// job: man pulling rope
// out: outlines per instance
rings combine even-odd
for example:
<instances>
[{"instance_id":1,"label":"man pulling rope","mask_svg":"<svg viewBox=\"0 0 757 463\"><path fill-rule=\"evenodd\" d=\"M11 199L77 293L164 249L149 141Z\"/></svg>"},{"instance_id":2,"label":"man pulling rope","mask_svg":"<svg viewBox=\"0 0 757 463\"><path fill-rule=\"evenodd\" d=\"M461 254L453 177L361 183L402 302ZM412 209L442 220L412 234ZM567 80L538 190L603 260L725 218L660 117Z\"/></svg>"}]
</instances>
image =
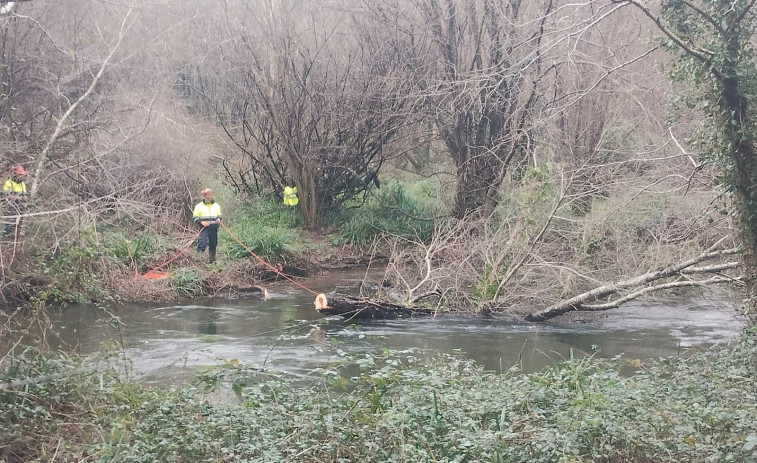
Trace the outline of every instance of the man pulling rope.
<instances>
[{"instance_id":1,"label":"man pulling rope","mask_svg":"<svg viewBox=\"0 0 757 463\"><path fill-rule=\"evenodd\" d=\"M218 229L221 222L222 213L220 205L213 200L214 194L213 189L205 188L200 192L204 200L195 206L193 214L193 219L196 224L202 228L197 240L197 250L198 258L202 258L204 252L207 246L209 250L208 263L214 263L216 258L217 239Z\"/></svg>"}]
</instances>

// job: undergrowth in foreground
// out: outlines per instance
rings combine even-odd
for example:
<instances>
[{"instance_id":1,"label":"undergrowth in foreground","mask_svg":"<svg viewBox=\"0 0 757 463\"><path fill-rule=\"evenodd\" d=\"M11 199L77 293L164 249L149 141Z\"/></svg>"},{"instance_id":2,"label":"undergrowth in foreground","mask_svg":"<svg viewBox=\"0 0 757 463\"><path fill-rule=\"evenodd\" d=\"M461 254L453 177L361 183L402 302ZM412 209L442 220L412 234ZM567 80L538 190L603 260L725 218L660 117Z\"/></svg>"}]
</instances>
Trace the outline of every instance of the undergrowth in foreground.
<instances>
[{"instance_id":1,"label":"undergrowth in foreground","mask_svg":"<svg viewBox=\"0 0 757 463\"><path fill-rule=\"evenodd\" d=\"M746 334L729 348L719 348L685 359L666 360L628 377L619 374L622 361L589 359L566 361L532 375L488 373L467 359L444 356L428 361L390 352L351 360L352 369L335 368L321 372L321 378L306 387L229 362L225 368L200 375L194 385L181 388L152 389L122 379L115 367L105 370L101 359L97 370L80 359L43 356L31 349L5 361L0 381L0 461L197 462L201 461L332 462L423 462L430 461L557 462L694 462L757 461L757 401L755 395L755 334ZM231 404L212 405L220 388L233 391ZM359 375L346 376L358 364Z\"/></svg>"}]
</instances>

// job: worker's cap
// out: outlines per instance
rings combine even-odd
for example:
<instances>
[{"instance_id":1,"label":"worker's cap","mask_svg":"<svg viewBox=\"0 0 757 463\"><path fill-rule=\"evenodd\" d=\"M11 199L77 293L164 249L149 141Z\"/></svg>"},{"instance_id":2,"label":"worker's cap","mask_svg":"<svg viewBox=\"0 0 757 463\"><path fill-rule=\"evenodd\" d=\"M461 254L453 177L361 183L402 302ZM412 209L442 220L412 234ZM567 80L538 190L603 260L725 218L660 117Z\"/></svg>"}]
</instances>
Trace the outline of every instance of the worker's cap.
<instances>
[{"instance_id":1,"label":"worker's cap","mask_svg":"<svg viewBox=\"0 0 757 463\"><path fill-rule=\"evenodd\" d=\"M200 193L204 196L205 195L211 193L212 195L213 191L213 190L209 188L203 188Z\"/></svg>"},{"instance_id":2,"label":"worker's cap","mask_svg":"<svg viewBox=\"0 0 757 463\"><path fill-rule=\"evenodd\" d=\"M25 171L24 167L21 165L17 165L12 168L12 172L15 173L19 175L25 175L26 172Z\"/></svg>"}]
</instances>

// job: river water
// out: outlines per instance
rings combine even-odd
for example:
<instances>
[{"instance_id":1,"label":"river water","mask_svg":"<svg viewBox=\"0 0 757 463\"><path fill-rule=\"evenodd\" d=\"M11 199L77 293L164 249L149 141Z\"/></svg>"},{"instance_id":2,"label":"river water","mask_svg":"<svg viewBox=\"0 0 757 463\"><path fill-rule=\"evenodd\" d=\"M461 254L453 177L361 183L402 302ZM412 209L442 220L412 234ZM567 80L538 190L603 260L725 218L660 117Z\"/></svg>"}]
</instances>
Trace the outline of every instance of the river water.
<instances>
[{"instance_id":1,"label":"river water","mask_svg":"<svg viewBox=\"0 0 757 463\"><path fill-rule=\"evenodd\" d=\"M398 350L417 349L418 355L460 352L492 370L505 370L515 365L527 372L536 370L574 354L647 360L679 355L691 348L708 346L737 336L745 326L731 311L732 303L713 296L650 302L634 302L623 307L584 319L579 316L535 324L504 319L467 316L445 316L404 320L346 322L339 318L323 318L313 308L314 295L291 284L277 283L268 287L269 299L208 300L177 304L122 306L109 309L109 314L90 306L71 306L52 318L63 348L85 355L97 351L105 341L123 342L124 351L131 361L135 378L150 383L169 383L190 379L198 369L234 360L250 365L302 375L341 359L345 355L379 351L383 348ZM311 288L328 292L336 286L351 287L363 278L363 272L332 274L303 281ZM114 323L113 315L121 322Z\"/></svg>"}]
</instances>

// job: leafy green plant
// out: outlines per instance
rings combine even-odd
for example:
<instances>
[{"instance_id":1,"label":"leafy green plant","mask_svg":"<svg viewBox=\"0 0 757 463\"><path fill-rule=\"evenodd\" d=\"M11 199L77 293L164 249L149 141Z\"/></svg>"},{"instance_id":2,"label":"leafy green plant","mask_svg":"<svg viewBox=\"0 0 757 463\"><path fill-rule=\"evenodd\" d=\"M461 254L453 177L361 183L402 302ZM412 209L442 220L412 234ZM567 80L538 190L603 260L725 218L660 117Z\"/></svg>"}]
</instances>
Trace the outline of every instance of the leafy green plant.
<instances>
[{"instance_id":1,"label":"leafy green plant","mask_svg":"<svg viewBox=\"0 0 757 463\"><path fill-rule=\"evenodd\" d=\"M438 209L435 203L421 200L423 190L410 193L410 186L402 182L394 181L385 183L381 190L374 195L369 202L358 209L352 210L344 222L342 229L342 236L345 242L351 245L359 247L370 245L382 237L393 236L414 240L428 241L433 233L434 225L433 215ZM423 187L414 186L417 190Z\"/></svg>"},{"instance_id":2,"label":"leafy green plant","mask_svg":"<svg viewBox=\"0 0 757 463\"><path fill-rule=\"evenodd\" d=\"M296 245L299 241L299 235L292 231L279 228L274 228L266 226L258 227L248 223L244 223L232 229L233 233L244 243L246 247L265 260L278 260L284 257L293 255L296 251ZM249 251L235 240L232 240L228 245L228 253L236 259L251 258Z\"/></svg>"},{"instance_id":3,"label":"leafy green plant","mask_svg":"<svg viewBox=\"0 0 757 463\"><path fill-rule=\"evenodd\" d=\"M42 355L34 349L24 349L4 363L0 372L0 461L46 461L57 447L58 459L131 462L177 461L265 461L269 462L344 461L400 462L419 461L580 462L662 461L725 462L754 461L757 457L757 403L754 399L754 386L757 381L755 333L747 333L730 347L644 365L640 360L581 358L572 357L531 375L489 372L459 355L420 359L411 352L365 353L321 371L320 378L308 383L297 382L229 360L218 368L201 372L194 383L180 387L146 387L124 380L99 359L93 364L59 355ZM628 364L636 368L632 375L620 373ZM229 398L225 403L217 403L218 396Z\"/></svg>"},{"instance_id":4,"label":"leafy green plant","mask_svg":"<svg viewBox=\"0 0 757 463\"><path fill-rule=\"evenodd\" d=\"M38 255L36 259L38 271L48 278L49 282L44 289L34 296L36 300L50 304L60 304L70 302L83 302L91 293L104 294L103 285L100 279L100 261L101 257L100 248L94 240L93 235L87 230L82 230L78 240L71 243L50 254L46 253Z\"/></svg>"},{"instance_id":5,"label":"leafy green plant","mask_svg":"<svg viewBox=\"0 0 757 463\"><path fill-rule=\"evenodd\" d=\"M306 241L301 232L296 228L299 224L299 216L295 209L276 202L261 199L240 207L236 215L227 223L231 231L243 243L244 247L231 237L224 247L231 256L237 259L248 258L252 257L245 246L264 259L273 261L296 255Z\"/></svg>"},{"instance_id":6,"label":"leafy green plant","mask_svg":"<svg viewBox=\"0 0 757 463\"><path fill-rule=\"evenodd\" d=\"M267 226L275 228L290 229L301 227L301 220L296 208L284 205L282 202L259 198L244 204L237 212L238 219L233 223L241 222L245 222L259 226Z\"/></svg>"},{"instance_id":7,"label":"leafy green plant","mask_svg":"<svg viewBox=\"0 0 757 463\"><path fill-rule=\"evenodd\" d=\"M116 258L119 262L130 266L135 265L139 267L145 264L148 260L154 256L156 249L156 240L153 236L146 234L139 235L129 240L122 232L115 232L106 235L106 248L108 252Z\"/></svg>"},{"instance_id":8,"label":"leafy green plant","mask_svg":"<svg viewBox=\"0 0 757 463\"><path fill-rule=\"evenodd\" d=\"M476 284L473 290L472 294L475 301L484 303L487 302L492 301L496 293L499 288L499 284L502 278L506 275L512 260L512 256L508 254L501 267L496 269L489 265L484 269L479 281Z\"/></svg>"},{"instance_id":9,"label":"leafy green plant","mask_svg":"<svg viewBox=\"0 0 757 463\"><path fill-rule=\"evenodd\" d=\"M196 269L192 268L181 267L171 271L169 281L172 288L178 293L183 296L191 297L200 294L202 291L202 283L199 274Z\"/></svg>"},{"instance_id":10,"label":"leafy green plant","mask_svg":"<svg viewBox=\"0 0 757 463\"><path fill-rule=\"evenodd\" d=\"M591 265L593 268L597 268L601 255L605 247L603 236L592 233L577 242L575 246L575 251L579 260L583 263Z\"/></svg>"}]
</instances>

